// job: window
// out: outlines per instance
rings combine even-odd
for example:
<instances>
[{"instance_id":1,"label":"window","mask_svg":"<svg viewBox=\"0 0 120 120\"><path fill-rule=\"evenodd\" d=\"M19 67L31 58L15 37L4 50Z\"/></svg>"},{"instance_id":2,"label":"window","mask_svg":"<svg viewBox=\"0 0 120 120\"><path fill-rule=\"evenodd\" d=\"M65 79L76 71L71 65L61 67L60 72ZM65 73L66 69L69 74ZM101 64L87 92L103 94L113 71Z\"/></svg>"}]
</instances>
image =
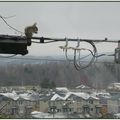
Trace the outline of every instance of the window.
<instances>
[{"instance_id":1,"label":"window","mask_svg":"<svg viewBox=\"0 0 120 120\"><path fill-rule=\"evenodd\" d=\"M84 113L89 113L90 111L90 110L89 106L84 106L83 109Z\"/></svg>"},{"instance_id":2,"label":"window","mask_svg":"<svg viewBox=\"0 0 120 120\"><path fill-rule=\"evenodd\" d=\"M11 115L15 115L16 114L18 109L16 107L12 107L11 110Z\"/></svg>"},{"instance_id":3,"label":"window","mask_svg":"<svg viewBox=\"0 0 120 120\"><path fill-rule=\"evenodd\" d=\"M51 106L50 108L50 112L53 112L53 114L56 110L56 106Z\"/></svg>"},{"instance_id":4,"label":"window","mask_svg":"<svg viewBox=\"0 0 120 120\"><path fill-rule=\"evenodd\" d=\"M68 109L67 108L63 108L63 112L68 112Z\"/></svg>"},{"instance_id":5,"label":"window","mask_svg":"<svg viewBox=\"0 0 120 120\"><path fill-rule=\"evenodd\" d=\"M69 108L69 112L73 111L72 110L72 108Z\"/></svg>"},{"instance_id":6,"label":"window","mask_svg":"<svg viewBox=\"0 0 120 120\"><path fill-rule=\"evenodd\" d=\"M93 111L93 108L91 108L91 111Z\"/></svg>"},{"instance_id":7,"label":"window","mask_svg":"<svg viewBox=\"0 0 120 120\"><path fill-rule=\"evenodd\" d=\"M118 113L120 113L120 105L118 108Z\"/></svg>"},{"instance_id":8,"label":"window","mask_svg":"<svg viewBox=\"0 0 120 120\"><path fill-rule=\"evenodd\" d=\"M19 100L19 104L22 104L24 102L21 100Z\"/></svg>"},{"instance_id":9,"label":"window","mask_svg":"<svg viewBox=\"0 0 120 120\"><path fill-rule=\"evenodd\" d=\"M99 114L100 112L100 107L96 107L96 113Z\"/></svg>"},{"instance_id":10,"label":"window","mask_svg":"<svg viewBox=\"0 0 120 120\"><path fill-rule=\"evenodd\" d=\"M93 100L89 100L89 103L92 104L93 104Z\"/></svg>"},{"instance_id":11,"label":"window","mask_svg":"<svg viewBox=\"0 0 120 120\"><path fill-rule=\"evenodd\" d=\"M57 112L61 112L61 109L57 109Z\"/></svg>"}]
</instances>

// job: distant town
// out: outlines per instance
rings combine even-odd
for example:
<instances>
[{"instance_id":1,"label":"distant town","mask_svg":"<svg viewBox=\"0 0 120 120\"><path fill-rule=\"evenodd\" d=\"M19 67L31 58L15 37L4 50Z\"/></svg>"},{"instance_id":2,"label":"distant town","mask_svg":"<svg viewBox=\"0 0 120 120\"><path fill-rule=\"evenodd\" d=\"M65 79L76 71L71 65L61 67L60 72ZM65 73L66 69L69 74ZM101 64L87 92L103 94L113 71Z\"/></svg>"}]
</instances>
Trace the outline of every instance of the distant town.
<instances>
[{"instance_id":1,"label":"distant town","mask_svg":"<svg viewBox=\"0 0 120 120\"><path fill-rule=\"evenodd\" d=\"M106 89L100 90L94 89L90 87L83 84L79 85L74 88L69 89L65 87L58 87L50 89L41 88L38 86L31 86L11 87L0 87L0 118L120 118L120 83L110 83Z\"/></svg>"},{"instance_id":2,"label":"distant town","mask_svg":"<svg viewBox=\"0 0 120 120\"><path fill-rule=\"evenodd\" d=\"M28 57L24 58L20 57L21 58L11 58L13 59L4 58L0 59L0 119L5 118L5 119L9 118L14 119L20 118L21 119L30 118L34 119L35 118L90 118L120 118L120 75L119 73L120 69L120 65L112 63L106 62L100 63L96 63L87 68L77 72L73 65L67 62L63 61L48 61L48 57L46 60L42 60L38 57L34 58Z\"/></svg>"}]
</instances>

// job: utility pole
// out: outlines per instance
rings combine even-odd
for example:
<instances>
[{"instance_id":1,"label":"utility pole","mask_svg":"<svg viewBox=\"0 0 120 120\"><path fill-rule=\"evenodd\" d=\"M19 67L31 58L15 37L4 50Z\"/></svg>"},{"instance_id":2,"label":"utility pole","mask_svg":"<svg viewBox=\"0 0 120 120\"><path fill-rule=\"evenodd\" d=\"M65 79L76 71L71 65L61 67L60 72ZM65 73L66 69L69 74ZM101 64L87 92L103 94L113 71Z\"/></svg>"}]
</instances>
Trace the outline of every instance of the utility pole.
<instances>
[{"instance_id":1,"label":"utility pole","mask_svg":"<svg viewBox=\"0 0 120 120\"><path fill-rule=\"evenodd\" d=\"M118 41L118 46L115 50L115 63L116 63L120 64L120 41Z\"/></svg>"},{"instance_id":2,"label":"utility pole","mask_svg":"<svg viewBox=\"0 0 120 120\"><path fill-rule=\"evenodd\" d=\"M115 50L115 63L117 63L118 64L116 70L117 68L117 81L120 82L120 77L119 72L120 72L119 68L120 60L120 41L118 41L118 46Z\"/></svg>"}]
</instances>

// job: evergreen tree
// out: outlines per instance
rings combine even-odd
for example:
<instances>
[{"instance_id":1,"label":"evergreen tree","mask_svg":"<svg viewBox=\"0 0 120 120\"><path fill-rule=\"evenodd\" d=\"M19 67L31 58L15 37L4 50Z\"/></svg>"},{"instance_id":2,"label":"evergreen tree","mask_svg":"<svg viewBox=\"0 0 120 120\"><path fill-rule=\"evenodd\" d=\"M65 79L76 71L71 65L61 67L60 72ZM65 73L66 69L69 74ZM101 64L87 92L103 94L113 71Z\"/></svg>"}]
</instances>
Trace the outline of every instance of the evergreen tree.
<instances>
[{"instance_id":1,"label":"evergreen tree","mask_svg":"<svg viewBox=\"0 0 120 120\"><path fill-rule=\"evenodd\" d=\"M41 88L46 88L47 90L50 86L50 82L48 78L45 78L41 83L41 85L40 83Z\"/></svg>"},{"instance_id":2,"label":"evergreen tree","mask_svg":"<svg viewBox=\"0 0 120 120\"><path fill-rule=\"evenodd\" d=\"M56 88L56 85L54 81L51 81L50 86L51 90L52 89Z\"/></svg>"}]
</instances>

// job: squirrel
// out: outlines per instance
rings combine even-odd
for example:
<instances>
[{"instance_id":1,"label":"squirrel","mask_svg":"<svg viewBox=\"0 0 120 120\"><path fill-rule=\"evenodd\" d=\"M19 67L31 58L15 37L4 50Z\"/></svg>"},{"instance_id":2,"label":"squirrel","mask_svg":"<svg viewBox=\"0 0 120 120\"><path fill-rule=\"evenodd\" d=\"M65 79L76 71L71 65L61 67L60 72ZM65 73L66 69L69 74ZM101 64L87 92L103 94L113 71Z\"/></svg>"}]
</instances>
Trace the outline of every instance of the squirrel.
<instances>
[{"instance_id":1,"label":"squirrel","mask_svg":"<svg viewBox=\"0 0 120 120\"><path fill-rule=\"evenodd\" d=\"M28 38L32 38L32 37L34 33L37 34L38 32L38 27L35 25L38 23L35 23L31 26L29 26L25 27L24 32L26 37Z\"/></svg>"}]
</instances>

